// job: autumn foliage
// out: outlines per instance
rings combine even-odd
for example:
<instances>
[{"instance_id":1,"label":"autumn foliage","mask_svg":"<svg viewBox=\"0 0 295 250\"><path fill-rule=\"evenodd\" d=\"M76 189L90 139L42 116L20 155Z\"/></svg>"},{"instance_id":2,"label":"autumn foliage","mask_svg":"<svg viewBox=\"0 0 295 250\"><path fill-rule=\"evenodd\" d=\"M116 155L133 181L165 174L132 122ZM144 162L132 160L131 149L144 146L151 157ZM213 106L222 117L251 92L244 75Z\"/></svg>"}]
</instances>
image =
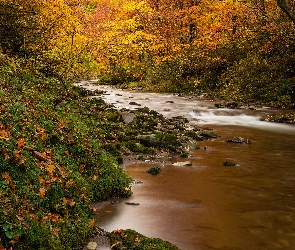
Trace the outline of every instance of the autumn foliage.
<instances>
[{"instance_id":1,"label":"autumn foliage","mask_svg":"<svg viewBox=\"0 0 295 250\"><path fill-rule=\"evenodd\" d=\"M73 79L99 77L102 83L113 84L129 84L162 91L176 91L211 92L231 98L247 101L254 99L279 102L290 104L288 93L294 82L294 5L288 0L270 0L266 1L250 0L241 1L233 0L220 1L194 0L189 1L177 0L130 0L126 1L108 0L86 0L82 1L72 0L66 1L62 0L38 1L0 0L0 41L3 53L24 58L23 67L35 68L37 71L64 79Z\"/></svg>"}]
</instances>

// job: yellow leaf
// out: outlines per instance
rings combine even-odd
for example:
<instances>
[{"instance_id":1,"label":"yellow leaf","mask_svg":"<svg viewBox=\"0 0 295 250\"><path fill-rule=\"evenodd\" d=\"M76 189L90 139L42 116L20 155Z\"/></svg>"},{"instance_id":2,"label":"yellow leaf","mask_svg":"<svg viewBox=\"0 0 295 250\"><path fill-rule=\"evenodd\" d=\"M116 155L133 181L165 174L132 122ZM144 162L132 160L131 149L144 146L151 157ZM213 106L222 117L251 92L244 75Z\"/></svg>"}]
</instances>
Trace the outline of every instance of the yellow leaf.
<instances>
[{"instance_id":1,"label":"yellow leaf","mask_svg":"<svg viewBox=\"0 0 295 250\"><path fill-rule=\"evenodd\" d=\"M55 166L51 164L49 164L46 169L51 175L54 171L55 170Z\"/></svg>"}]
</instances>

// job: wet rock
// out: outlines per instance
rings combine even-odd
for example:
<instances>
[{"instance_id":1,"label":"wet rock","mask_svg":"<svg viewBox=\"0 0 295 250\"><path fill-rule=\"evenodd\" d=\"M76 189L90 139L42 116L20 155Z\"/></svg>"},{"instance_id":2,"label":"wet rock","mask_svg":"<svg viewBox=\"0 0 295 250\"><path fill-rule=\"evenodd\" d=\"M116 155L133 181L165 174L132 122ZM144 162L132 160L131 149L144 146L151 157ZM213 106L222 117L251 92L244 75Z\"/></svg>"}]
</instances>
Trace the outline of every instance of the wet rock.
<instances>
[{"instance_id":1,"label":"wet rock","mask_svg":"<svg viewBox=\"0 0 295 250\"><path fill-rule=\"evenodd\" d=\"M141 105L135 102L129 102L129 105L132 105L141 106Z\"/></svg>"},{"instance_id":2,"label":"wet rock","mask_svg":"<svg viewBox=\"0 0 295 250\"><path fill-rule=\"evenodd\" d=\"M176 136L172 134L150 134L152 135L144 136L139 136L137 137L142 144L147 147L164 148L168 149L172 151L175 151L177 147L181 146L181 144Z\"/></svg>"},{"instance_id":3,"label":"wet rock","mask_svg":"<svg viewBox=\"0 0 295 250\"><path fill-rule=\"evenodd\" d=\"M251 144L251 141L247 139L245 139L241 137L234 137L234 139L230 139L226 140L226 142L231 143L238 143L242 144L243 143L247 144Z\"/></svg>"},{"instance_id":4,"label":"wet rock","mask_svg":"<svg viewBox=\"0 0 295 250\"><path fill-rule=\"evenodd\" d=\"M125 202L126 206L127 205L137 206L141 204L140 203L132 202Z\"/></svg>"},{"instance_id":5,"label":"wet rock","mask_svg":"<svg viewBox=\"0 0 295 250\"><path fill-rule=\"evenodd\" d=\"M139 108L137 108L137 110L143 113L144 113L148 114L150 111L151 110L147 107L142 107L144 108L141 107Z\"/></svg>"},{"instance_id":6,"label":"wet rock","mask_svg":"<svg viewBox=\"0 0 295 250\"><path fill-rule=\"evenodd\" d=\"M219 103L215 103L214 106L216 108L225 108L225 106L223 104Z\"/></svg>"},{"instance_id":7,"label":"wet rock","mask_svg":"<svg viewBox=\"0 0 295 250\"><path fill-rule=\"evenodd\" d=\"M236 102L229 102L231 103L227 103L226 106L227 108L234 109L238 107L240 105Z\"/></svg>"},{"instance_id":8,"label":"wet rock","mask_svg":"<svg viewBox=\"0 0 295 250\"><path fill-rule=\"evenodd\" d=\"M236 166L236 164L230 161L225 161L223 164L223 166Z\"/></svg>"},{"instance_id":9,"label":"wet rock","mask_svg":"<svg viewBox=\"0 0 295 250\"><path fill-rule=\"evenodd\" d=\"M202 141L204 139L199 135L197 135L199 134L193 131L187 131L186 133L185 131L185 136L187 136L193 139L198 141ZM208 139L208 136L207 137Z\"/></svg>"},{"instance_id":10,"label":"wet rock","mask_svg":"<svg viewBox=\"0 0 295 250\"><path fill-rule=\"evenodd\" d=\"M207 131L205 130L201 132L200 135L201 137L208 138L217 138L217 134L212 131Z\"/></svg>"},{"instance_id":11,"label":"wet rock","mask_svg":"<svg viewBox=\"0 0 295 250\"><path fill-rule=\"evenodd\" d=\"M191 161L186 161L182 162L176 162L171 165L178 166L192 166L192 165Z\"/></svg>"}]
</instances>

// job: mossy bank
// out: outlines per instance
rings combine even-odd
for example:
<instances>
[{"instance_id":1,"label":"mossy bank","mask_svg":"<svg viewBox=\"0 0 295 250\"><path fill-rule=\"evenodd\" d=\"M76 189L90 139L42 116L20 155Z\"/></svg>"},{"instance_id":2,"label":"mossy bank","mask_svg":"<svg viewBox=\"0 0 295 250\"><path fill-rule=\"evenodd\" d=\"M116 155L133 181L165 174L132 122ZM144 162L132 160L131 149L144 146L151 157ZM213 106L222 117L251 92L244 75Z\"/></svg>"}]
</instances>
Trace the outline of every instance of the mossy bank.
<instances>
[{"instance_id":1,"label":"mossy bank","mask_svg":"<svg viewBox=\"0 0 295 250\"><path fill-rule=\"evenodd\" d=\"M108 200L114 197L128 197L132 194L131 187L132 180L120 165L124 155L129 154L142 157L156 157L160 151L180 154L185 153L188 147L197 147L197 142L210 136L213 132L190 126L185 118L179 117L168 119L154 111L144 108L135 111L117 110L99 98L87 98L94 93L53 78L47 78L40 74L30 72L17 67L1 65L0 70L0 181L0 249L82 249L88 238L96 233L96 223L92 217L93 212L91 204L96 201Z\"/></svg>"},{"instance_id":2,"label":"mossy bank","mask_svg":"<svg viewBox=\"0 0 295 250\"><path fill-rule=\"evenodd\" d=\"M95 223L92 217L91 202L105 200L114 197L127 197L131 195L130 184L132 180L119 165L116 160L102 148L113 128L114 124L108 124L110 112L105 110L109 106L99 99L86 99L87 91L74 87L69 83L61 82L55 79L46 78L39 74L23 71L16 67L4 66L0 66L0 209L0 249L82 249L85 242L94 230Z\"/></svg>"}]
</instances>

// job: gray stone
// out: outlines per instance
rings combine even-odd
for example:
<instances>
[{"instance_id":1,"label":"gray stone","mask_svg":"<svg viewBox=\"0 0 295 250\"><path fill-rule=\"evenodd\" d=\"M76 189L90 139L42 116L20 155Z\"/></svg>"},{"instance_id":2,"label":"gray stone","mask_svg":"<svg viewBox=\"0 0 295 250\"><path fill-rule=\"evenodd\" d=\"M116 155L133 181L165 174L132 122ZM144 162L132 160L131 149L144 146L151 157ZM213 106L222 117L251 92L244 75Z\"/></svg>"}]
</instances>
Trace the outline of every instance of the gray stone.
<instances>
[{"instance_id":1,"label":"gray stone","mask_svg":"<svg viewBox=\"0 0 295 250\"><path fill-rule=\"evenodd\" d=\"M87 250L95 250L97 247L97 243L93 241L92 241L88 243L87 246Z\"/></svg>"},{"instance_id":2,"label":"gray stone","mask_svg":"<svg viewBox=\"0 0 295 250\"><path fill-rule=\"evenodd\" d=\"M136 115L134 113L130 112L123 112L122 111L121 116L125 124L129 124L133 122L135 119Z\"/></svg>"}]
</instances>

